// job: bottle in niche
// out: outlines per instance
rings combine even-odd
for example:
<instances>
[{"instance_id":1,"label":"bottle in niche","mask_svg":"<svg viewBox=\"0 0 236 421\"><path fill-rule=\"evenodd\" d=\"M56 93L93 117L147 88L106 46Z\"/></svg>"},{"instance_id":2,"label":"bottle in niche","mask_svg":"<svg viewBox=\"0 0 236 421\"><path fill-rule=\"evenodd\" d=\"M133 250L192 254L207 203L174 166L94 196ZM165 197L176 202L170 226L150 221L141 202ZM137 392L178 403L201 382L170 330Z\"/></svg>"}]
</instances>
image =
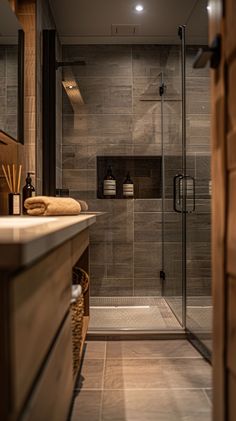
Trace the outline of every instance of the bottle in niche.
<instances>
[{"instance_id":1,"label":"bottle in niche","mask_svg":"<svg viewBox=\"0 0 236 421\"><path fill-rule=\"evenodd\" d=\"M126 198L132 198L134 195L134 184L131 178L130 177L130 173L128 172L125 180L123 184L123 196Z\"/></svg>"},{"instance_id":2,"label":"bottle in niche","mask_svg":"<svg viewBox=\"0 0 236 421\"><path fill-rule=\"evenodd\" d=\"M103 182L103 194L105 198L114 198L116 195L116 180L112 173L112 169L110 165L109 164L106 175Z\"/></svg>"},{"instance_id":3,"label":"bottle in niche","mask_svg":"<svg viewBox=\"0 0 236 421\"><path fill-rule=\"evenodd\" d=\"M27 214L27 210L24 205L24 203L27 198L35 196L35 189L33 185L32 184L32 180L30 176L33 173L28 172L27 175L26 179L26 183L24 187L23 188L23 214Z\"/></svg>"}]
</instances>

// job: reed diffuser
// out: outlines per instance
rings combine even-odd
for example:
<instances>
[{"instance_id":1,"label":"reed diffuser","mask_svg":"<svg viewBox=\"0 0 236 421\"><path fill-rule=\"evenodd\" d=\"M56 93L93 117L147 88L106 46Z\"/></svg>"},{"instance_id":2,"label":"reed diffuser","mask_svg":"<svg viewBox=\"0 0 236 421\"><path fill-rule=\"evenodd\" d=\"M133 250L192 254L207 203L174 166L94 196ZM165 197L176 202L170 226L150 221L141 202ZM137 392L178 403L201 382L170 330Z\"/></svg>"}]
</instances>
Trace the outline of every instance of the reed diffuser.
<instances>
[{"instance_id":1,"label":"reed diffuser","mask_svg":"<svg viewBox=\"0 0 236 421\"><path fill-rule=\"evenodd\" d=\"M11 215L20 215L21 213L21 208L20 189L21 181L22 165L16 166L18 165L12 164L12 168L9 164L5 167L2 163L2 169L10 192L8 195L8 214Z\"/></svg>"}]
</instances>

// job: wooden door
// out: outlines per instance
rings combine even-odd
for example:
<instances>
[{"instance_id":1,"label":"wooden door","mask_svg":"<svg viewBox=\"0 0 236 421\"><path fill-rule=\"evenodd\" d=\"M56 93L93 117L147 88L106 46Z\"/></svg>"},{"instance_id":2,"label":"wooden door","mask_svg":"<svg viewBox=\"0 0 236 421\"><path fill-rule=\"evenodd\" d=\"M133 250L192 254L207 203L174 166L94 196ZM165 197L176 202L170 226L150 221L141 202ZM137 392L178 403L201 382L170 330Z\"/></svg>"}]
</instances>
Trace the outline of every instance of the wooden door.
<instances>
[{"instance_id":1,"label":"wooden door","mask_svg":"<svg viewBox=\"0 0 236 421\"><path fill-rule=\"evenodd\" d=\"M213 187L212 210L212 250L213 272L213 296L214 310L213 333L213 383L214 389L213 406L213 421L236 421L236 415L236 0L210 0L209 5L210 27L209 41L211 42L216 34L221 34L222 43L221 54L221 62L217 70L212 70L212 84L211 88L212 98L212 179Z\"/></svg>"}]
</instances>

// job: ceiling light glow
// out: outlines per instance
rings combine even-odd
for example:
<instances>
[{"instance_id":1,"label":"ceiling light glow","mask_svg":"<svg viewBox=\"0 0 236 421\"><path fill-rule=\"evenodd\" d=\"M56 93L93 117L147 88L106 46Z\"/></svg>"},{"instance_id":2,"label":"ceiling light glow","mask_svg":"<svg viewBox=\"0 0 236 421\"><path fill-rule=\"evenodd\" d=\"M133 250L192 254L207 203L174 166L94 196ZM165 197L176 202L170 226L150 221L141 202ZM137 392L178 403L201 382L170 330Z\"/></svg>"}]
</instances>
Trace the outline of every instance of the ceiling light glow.
<instances>
[{"instance_id":1,"label":"ceiling light glow","mask_svg":"<svg viewBox=\"0 0 236 421\"><path fill-rule=\"evenodd\" d=\"M209 5L206 7L209 12L211 10L211 6Z\"/></svg>"},{"instance_id":2,"label":"ceiling light glow","mask_svg":"<svg viewBox=\"0 0 236 421\"><path fill-rule=\"evenodd\" d=\"M68 89L73 89L73 87L74 86L70 85L69 84Z\"/></svg>"},{"instance_id":3,"label":"ceiling light glow","mask_svg":"<svg viewBox=\"0 0 236 421\"><path fill-rule=\"evenodd\" d=\"M144 9L144 7L140 4L139 4L135 6L135 10L138 12L142 12Z\"/></svg>"}]
</instances>

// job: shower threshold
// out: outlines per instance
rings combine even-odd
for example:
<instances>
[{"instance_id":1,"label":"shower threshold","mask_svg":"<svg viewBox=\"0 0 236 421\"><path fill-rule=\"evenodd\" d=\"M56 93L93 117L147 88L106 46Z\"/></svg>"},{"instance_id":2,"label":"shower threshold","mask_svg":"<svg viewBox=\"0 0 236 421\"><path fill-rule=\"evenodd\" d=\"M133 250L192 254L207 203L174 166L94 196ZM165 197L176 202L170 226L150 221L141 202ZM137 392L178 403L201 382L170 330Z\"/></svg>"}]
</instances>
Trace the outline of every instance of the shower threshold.
<instances>
[{"instance_id":1,"label":"shower threshold","mask_svg":"<svg viewBox=\"0 0 236 421\"><path fill-rule=\"evenodd\" d=\"M183 331L182 327L164 299L159 297L90 297L90 316L89 333L104 332L102 333L119 332L126 333L139 332L137 333L144 332L174 333Z\"/></svg>"}]
</instances>

